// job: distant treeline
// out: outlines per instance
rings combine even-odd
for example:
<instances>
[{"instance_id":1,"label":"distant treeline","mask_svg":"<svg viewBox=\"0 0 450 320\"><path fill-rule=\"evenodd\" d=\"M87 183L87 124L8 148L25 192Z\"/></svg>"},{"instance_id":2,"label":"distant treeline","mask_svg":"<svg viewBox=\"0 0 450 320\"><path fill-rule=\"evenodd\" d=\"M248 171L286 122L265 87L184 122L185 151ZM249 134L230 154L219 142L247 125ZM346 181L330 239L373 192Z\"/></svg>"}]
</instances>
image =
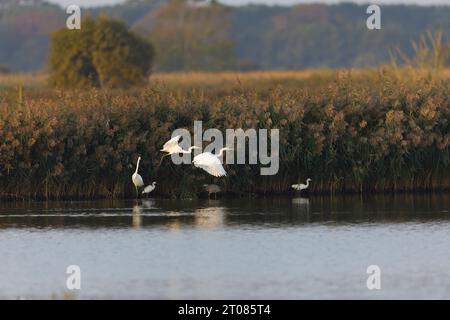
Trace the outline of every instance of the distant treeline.
<instances>
[{"instance_id":1,"label":"distant treeline","mask_svg":"<svg viewBox=\"0 0 450 320\"><path fill-rule=\"evenodd\" d=\"M157 54L156 69L166 71L188 70L261 69L293 69L317 67L357 67L378 65L389 61L389 51L398 47L406 53L410 52L410 43L428 30L433 31L441 30L447 43L450 36L450 6L434 7L412 6L382 6L382 30L370 30L366 28L366 7L352 4L326 5L311 4L287 7L256 5L237 7L226 7L214 3L208 6L191 4L184 0L149 0L145 1L129 1L124 4L103 8L88 10L93 15L105 14L125 20L134 30L149 38L154 43ZM49 33L65 25L66 12L59 7L37 0L19 6L17 1L3 1L0 5L0 64L14 71L34 71L46 68L49 41Z\"/></svg>"},{"instance_id":2,"label":"distant treeline","mask_svg":"<svg viewBox=\"0 0 450 320\"><path fill-rule=\"evenodd\" d=\"M283 81L280 74L235 75L236 81L220 83L219 79L228 79L218 74L182 76L188 86L179 85L168 78L160 85L153 83L148 87L117 91L96 89L63 91L52 89L3 89L0 93L0 196L15 199L123 197L135 195L131 179L138 155L142 156L140 173L146 182L157 181L156 195L186 198L200 194L203 183L216 183L229 193L240 195L290 193L291 185L312 177L310 192L334 193L349 192L363 193L413 191L450 190L450 101L449 80L441 78L431 70L386 68L356 72L316 73L306 78L288 73ZM231 129L263 128L280 130L280 170L275 176L260 176L260 165L226 165L227 177L217 179L190 165L174 165L167 157L159 167L162 145L170 138L174 129L185 128L192 132L194 120L203 120L203 128ZM281 85L267 85L267 80L276 77Z\"/></svg>"}]
</instances>

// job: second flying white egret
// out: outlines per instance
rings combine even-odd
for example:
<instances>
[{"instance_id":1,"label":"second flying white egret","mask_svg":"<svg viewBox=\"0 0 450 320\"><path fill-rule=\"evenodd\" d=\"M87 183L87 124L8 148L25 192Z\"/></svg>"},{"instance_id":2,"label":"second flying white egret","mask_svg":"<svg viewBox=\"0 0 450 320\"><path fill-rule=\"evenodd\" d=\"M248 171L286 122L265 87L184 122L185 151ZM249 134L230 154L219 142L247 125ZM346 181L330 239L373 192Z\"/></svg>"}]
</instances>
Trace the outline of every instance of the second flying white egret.
<instances>
[{"instance_id":1,"label":"second flying white egret","mask_svg":"<svg viewBox=\"0 0 450 320\"><path fill-rule=\"evenodd\" d=\"M226 171L225 171L221 162L219 158L223 155L223 151L232 150L234 149L226 147L220 150L219 154L215 155L210 152L205 152L198 155L194 157L193 161L193 165L204 170L213 176L218 177L226 176Z\"/></svg>"}]
</instances>

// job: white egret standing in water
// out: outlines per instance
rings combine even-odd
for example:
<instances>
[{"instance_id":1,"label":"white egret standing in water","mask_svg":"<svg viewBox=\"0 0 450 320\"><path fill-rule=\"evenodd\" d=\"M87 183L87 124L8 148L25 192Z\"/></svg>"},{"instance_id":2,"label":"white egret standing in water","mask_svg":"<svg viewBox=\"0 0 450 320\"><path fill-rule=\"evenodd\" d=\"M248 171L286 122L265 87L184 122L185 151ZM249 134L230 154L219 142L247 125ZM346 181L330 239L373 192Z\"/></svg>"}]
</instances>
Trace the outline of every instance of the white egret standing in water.
<instances>
[{"instance_id":1,"label":"white egret standing in water","mask_svg":"<svg viewBox=\"0 0 450 320\"><path fill-rule=\"evenodd\" d=\"M309 186L310 181L312 181L311 177L310 179L309 177L306 182L306 184L295 184L291 186L294 190L301 191L307 189Z\"/></svg>"},{"instance_id":2,"label":"white egret standing in water","mask_svg":"<svg viewBox=\"0 0 450 320\"><path fill-rule=\"evenodd\" d=\"M145 186L142 178L138 173L139 165L141 158L142 157L138 157L136 168L136 170L132 176L132 181L136 189L136 195L138 198L138 188Z\"/></svg>"},{"instance_id":3,"label":"white egret standing in water","mask_svg":"<svg viewBox=\"0 0 450 320\"><path fill-rule=\"evenodd\" d=\"M226 147L220 150L219 154L215 155L210 152L205 152L198 155L194 157L193 162L194 166L203 169L211 175L218 177L226 176L226 171L225 171L221 162L219 158L222 157L223 151L230 150L234 149Z\"/></svg>"},{"instance_id":4,"label":"white egret standing in water","mask_svg":"<svg viewBox=\"0 0 450 320\"><path fill-rule=\"evenodd\" d=\"M153 182L153 183L145 187L142 193L143 194L148 194L152 192L156 187L156 182Z\"/></svg>"}]
</instances>

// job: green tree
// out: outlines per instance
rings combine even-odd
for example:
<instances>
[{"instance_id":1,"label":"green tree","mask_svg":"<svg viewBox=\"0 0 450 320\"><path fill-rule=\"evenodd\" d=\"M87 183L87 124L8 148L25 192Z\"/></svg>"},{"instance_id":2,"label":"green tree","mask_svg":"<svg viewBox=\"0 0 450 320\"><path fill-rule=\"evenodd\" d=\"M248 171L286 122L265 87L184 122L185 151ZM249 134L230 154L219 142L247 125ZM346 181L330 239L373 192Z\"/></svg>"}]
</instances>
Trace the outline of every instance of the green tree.
<instances>
[{"instance_id":1,"label":"green tree","mask_svg":"<svg viewBox=\"0 0 450 320\"><path fill-rule=\"evenodd\" d=\"M101 16L95 19L89 17L84 19L79 30L60 29L52 34L49 58L50 81L54 86L75 87L97 86L117 88L127 87L143 83L147 80L154 56L154 51L152 45L127 29L125 24L121 21Z\"/></svg>"},{"instance_id":2,"label":"green tree","mask_svg":"<svg viewBox=\"0 0 450 320\"><path fill-rule=\"evenodd\" d=\"M160 7L152 16L152 24L150 34L150 38L156 49L156 65L159 69L168 71L181 70L221 70L233 68L234 62L233 42L231 38L231 21L228 8L215 2L199 2L184 0L170 0L167 5Z\"/></svg>"}]
</instances>

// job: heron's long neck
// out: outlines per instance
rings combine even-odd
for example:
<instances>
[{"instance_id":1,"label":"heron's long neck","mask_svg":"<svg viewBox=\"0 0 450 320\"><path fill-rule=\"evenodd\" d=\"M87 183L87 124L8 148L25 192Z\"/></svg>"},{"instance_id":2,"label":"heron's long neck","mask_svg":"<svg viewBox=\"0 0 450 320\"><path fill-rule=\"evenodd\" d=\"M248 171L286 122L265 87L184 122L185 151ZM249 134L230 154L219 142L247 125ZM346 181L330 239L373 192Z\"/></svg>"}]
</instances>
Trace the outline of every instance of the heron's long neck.
<instances>
[{"instance_id":1,"label":"heron's long neck","mask_svg":"<svg viewBox=\"0 0 450 320\"><path fill-rule=\"evenodd\" d=\"M189 154L191 154L193 149L195 148L195 146L191 146L188 150L184 150L182 149L180 153Z\"/></svg>"},{"instance_id":2,"label":"heron's long neck","mask_svg":"<svg viewBox=\"0 0 450 320\"><path fill-rule=\"evenodd\" d=\"M140 160L139 158L137 162L135 174L139 173L138 172Z\"/></svg>"},{"instance_id":3,"label":"heron's long neck","mask_svg":"<svg viewBox=\"0 0 450 320\"><path fill-rule=\"evenodd\" d=\"M192 150L195 149L195 146L193 146L189 147L190 148L186 151L183 152L185 153L190 153L188 154L192 153Z\"/></svg>"},{"instance_id":4,"label":"heron's long neck","mask_svg":"<svg viewBox=\"0 0 450 320\"><path fill-rule=\"evenodd\" d=\"M307 180L306 187L307 189L309 186L310 180Z\"/></svg>"},{"instance_id":5,"label":"heron's long neck","mask_svg":"<svg viewBox=\"0 0 450 320\"><path fill-rule=\"evenodd\" d=\"M223 151L227 150L227 148L222 148L219 153L220 154L215 155L218 157L221 157L223 155Z\"/></svg>"}]
</instances>

